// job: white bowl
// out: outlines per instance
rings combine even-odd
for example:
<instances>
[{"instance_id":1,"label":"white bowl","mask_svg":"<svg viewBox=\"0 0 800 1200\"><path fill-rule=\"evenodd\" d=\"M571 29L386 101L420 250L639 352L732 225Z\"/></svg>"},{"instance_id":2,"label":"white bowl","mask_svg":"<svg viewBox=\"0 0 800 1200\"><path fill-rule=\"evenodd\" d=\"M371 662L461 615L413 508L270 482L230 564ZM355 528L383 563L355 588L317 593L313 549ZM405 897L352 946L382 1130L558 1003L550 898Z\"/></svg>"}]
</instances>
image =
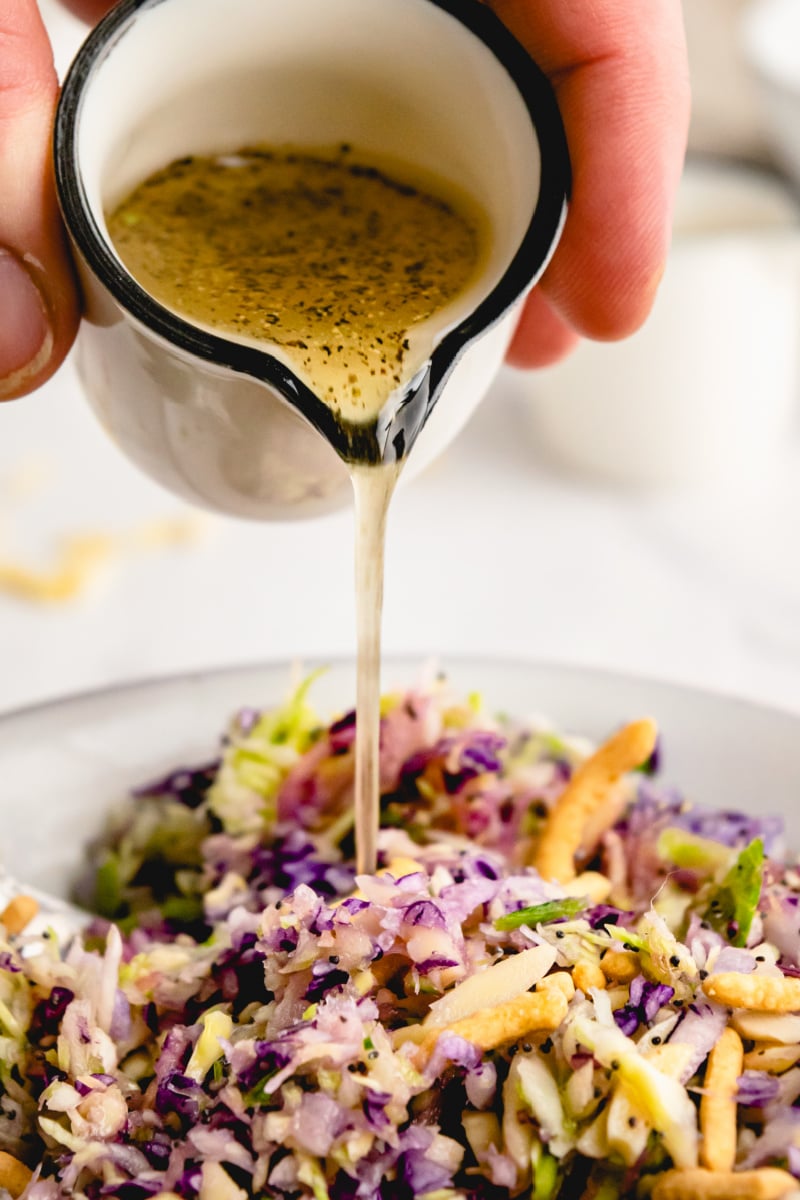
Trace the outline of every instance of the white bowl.
<instances>
[{"instance_id":1,"label":"white bowl","mask_svg":"<svg viewBox=\"0 0 800 1200\"><path fill-rule=\"evenodd\" d=\"M538 448L572 470L626 485L646 488L743 484L764 478L784 452L795 427L800 389L800 204L782 182L763 170L696 159L687 164L679 191L670 256L651 314L639 331L621 343L583 342L570 358L549 369L532 373L521 385L529 402L532 433Z\"/></svg>"},{"instance_id":2,"label":"white bowl","mask_svg":"<svg viewBox=\"0 0 800 1200\"><path fill-rule=\"evenodd\" d=\"M231 714L244 705L265 706L282 700L294 675L288 663L278 663L162 679L77 696L0 718L0 762L3 768L0 801L0 855L5 866L20 879L63 896L80 868L82 847L102 826L106 811L130 788L181 764L205 762L217 752L219 736ZM442 664L459 692L481 691L491 708L521 715L546 714L560 729L602 739L627 719L649 714L657 718L662 734L663 777L696 802L720 808L779 814L786 820L789 845L800 845L800 717L731 698L686 688L599 671L553 665L460 658ZM323 716L351 707L355 692L355 673L351 663L335 662L315 684L311 695ZM422 661L387 659L383 671L384 688L414 684L422 675Z\"/></svg>"},{"instance_id":3,"label":"white bowl","mask_svg":"<svg viewBox=\"0 0 800 1200\"><path fill-rule=\"evenodd\" d=\"M742 23L742 43L745 56L753 70L763 111L764 129L777 159L800 185L800 6L796 0L755 0Z\"/></svg>"}]
</instances>

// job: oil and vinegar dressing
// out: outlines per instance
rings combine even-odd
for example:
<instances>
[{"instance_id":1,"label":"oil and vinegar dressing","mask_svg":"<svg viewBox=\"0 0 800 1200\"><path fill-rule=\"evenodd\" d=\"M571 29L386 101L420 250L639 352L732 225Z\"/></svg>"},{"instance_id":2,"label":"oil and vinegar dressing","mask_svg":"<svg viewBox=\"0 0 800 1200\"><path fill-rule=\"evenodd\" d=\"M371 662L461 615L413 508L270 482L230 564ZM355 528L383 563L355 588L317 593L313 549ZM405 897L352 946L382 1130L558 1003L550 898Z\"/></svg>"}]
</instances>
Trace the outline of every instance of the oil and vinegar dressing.
<instances>
[{"instance_id":1,"label":"oil and vinegar dressing","mask_svg":"<svg viewBox=\"0 0 800 1200\"><path fill-rule=\"evenodd\" d=\"M188 320L238 340L258 343L282 358L344 427L374 426L389 403L407 387L428 356L424 343L415 346L415 330L441 315L474 283L487 246L486 220L474 204L441 181L398 164L385 165L344 145L329 149L250 147L231 154L180 159L149 177L106 217L116 251L133 277L157 300ZM355 498L355 562L357 649L355 804L356 855L359 873L375 870L379 807L380 662L385 529L390 499L402 464L402 452L393 462L347 454Z\"/></svg>"}]
</instances>

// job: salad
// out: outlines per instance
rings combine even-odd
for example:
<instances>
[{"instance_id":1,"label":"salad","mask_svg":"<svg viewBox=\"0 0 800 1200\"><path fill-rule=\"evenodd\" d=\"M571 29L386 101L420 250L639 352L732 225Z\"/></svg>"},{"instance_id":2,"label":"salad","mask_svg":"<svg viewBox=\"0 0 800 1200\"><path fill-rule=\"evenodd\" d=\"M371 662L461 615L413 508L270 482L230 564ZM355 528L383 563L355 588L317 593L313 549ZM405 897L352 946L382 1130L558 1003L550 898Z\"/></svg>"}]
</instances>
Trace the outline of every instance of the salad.
<instances>
[{"instance_id":1,"label":"salad","mask_svg":"<svg viewBox=\"0 0 800 1200\"><path fill-rule=\"evenodd\" d=\"M661 746L652 720L633 721L596 747L541 724L488 714L479 697L453 697L445 680L382 702L380 867L375 875L356 877L353 865L354 713L323 723L311 704L312 678L276 709L237 711L213 756L140 787L112 817L104 839L92 846L81 898L99 916L73 937L29 924L37 905L20 896L0 915L0 1193L29 1200L150 1200L422 1200L772 1198L800 1195L800 870L786 858L780 821L708 809L659 782Z\"/></svg>"}]
</instances>

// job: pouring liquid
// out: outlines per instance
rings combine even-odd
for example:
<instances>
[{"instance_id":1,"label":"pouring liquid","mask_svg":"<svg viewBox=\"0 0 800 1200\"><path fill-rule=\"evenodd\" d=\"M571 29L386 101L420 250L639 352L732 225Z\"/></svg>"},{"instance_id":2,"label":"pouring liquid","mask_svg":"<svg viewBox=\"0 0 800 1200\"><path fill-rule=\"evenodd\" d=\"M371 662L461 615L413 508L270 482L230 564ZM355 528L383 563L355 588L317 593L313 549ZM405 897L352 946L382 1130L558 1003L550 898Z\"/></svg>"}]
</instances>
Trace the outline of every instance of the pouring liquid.
<instances>
[{"instance_id":1,"label":"pouring liquid","mask_svg":"<svg viewBox=\"0 0 800 1200\"><path fill-rule=\"evenodd\" d=\"M391 498L400 469L398 465L352 468L351 473L355 502L355 582L357 649L355 798L356 865L358 873L374 872L377 860L377 835L379 824L380 773L380 663L386 522Z\"/></svg>"},{"instance_id":2,"label":"pouring liquid","mask_svg":"<svg viewBox=\"0 0 800 1200\"><path fill-rule=\"evenodd\" d=\"M336 438L332 443L348 464L354 489L357 656L355 819L357 869L360 873L375 871L380 794L380 659L385 527L390 500L410 440L384 436L429 353L424 324L442 316L474 284L487 244L485 219L474 204L437 179L355 156L348 145L329 150L253 148L232 154L181 159L148 178L108 215L108 229L118 254L134 278L159 301L187 319L238 340L257 343L286 362L331 414Z\"/></svg>"}]
</instances>

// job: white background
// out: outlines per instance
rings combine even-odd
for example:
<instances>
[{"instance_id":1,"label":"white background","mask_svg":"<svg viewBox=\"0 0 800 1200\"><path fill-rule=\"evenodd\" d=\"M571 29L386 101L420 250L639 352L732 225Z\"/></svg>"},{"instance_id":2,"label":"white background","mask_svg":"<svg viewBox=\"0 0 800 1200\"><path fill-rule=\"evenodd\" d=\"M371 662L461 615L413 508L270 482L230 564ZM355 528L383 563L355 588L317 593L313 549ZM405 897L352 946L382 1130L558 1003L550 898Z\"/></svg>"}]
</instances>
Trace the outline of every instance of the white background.
<instances>
[{"instance_id":1,"label":"white background","mask_svg":"<svg viewBox=\"0 0 800 1200\"><path fill-rule=\"evenodd\" d=\"M536 379L505 370L467 429L439 461L396 497L390 519L384 630L386 650L415 656L471 654L598 665L738 694L800 712L800 448L790 443L765 478L744 486L651 493L623 491L560 473L542 454L527 418L526 398ZM220 664L347 655L353 650L352 517L346 512L309 523L257 525L207 517L198 538L182 547L120 548L101 577L69 603L46 605L0 593L0 710L116 681ZM107 440L83 401L70 363L38 394L0 409L0 559L45 568L55 560L61 538L87 533L130 534L147 522L190 511L138 473ZM69 60L81 28L43 1L42 7L54 30L59 66Z\"/></svg>"}]
</instances>

